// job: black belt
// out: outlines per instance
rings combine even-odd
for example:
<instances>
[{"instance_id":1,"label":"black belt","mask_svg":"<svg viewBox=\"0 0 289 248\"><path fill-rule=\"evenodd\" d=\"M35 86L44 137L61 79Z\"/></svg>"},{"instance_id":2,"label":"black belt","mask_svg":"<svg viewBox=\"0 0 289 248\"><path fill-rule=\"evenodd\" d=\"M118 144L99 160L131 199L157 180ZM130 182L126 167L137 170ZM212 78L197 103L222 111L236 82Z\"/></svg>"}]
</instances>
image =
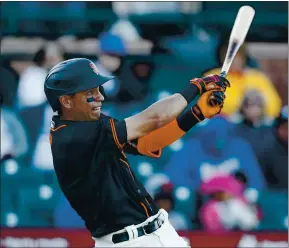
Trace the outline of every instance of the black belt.
<instances>
[{"instance_id":1,"label":"black belt","mask_svg":"<svg viewBox=\"0 0 289 248\"><path fill-rule=\"evenodd\" d=\"M140 237L144 235L150 234L157 230L158 229L163 225L164 221L159 218L159 217L154 220L143 226L138 227L137 229L138 237ZM127 231L124 231L124 232L116 234L113 234L112 239L112 241L114 244L127 241L129 240L129 235Z\"/></svg>"}]
</instances>

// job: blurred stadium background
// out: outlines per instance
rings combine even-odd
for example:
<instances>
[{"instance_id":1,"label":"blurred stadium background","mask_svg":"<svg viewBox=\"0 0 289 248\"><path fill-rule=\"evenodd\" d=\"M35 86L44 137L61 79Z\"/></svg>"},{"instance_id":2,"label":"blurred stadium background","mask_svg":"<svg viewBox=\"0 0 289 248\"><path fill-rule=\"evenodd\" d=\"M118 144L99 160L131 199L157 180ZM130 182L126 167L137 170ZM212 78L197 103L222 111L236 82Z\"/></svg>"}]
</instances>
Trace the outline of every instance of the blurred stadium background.
<instances>
[{"instance_id":1,"label":"blurred stadium background","mask_svg":"<svg viewBox=\"0 0 289 248\"><path fill-rule=\"evenodd\" d=\"M218 71L236 13L243 2L0 2L1 36L1 62L0 66L1 116L1 247L23 246L32 247L91 245L89 234L84 231L84 225L61 194L54 171L48 138L52 111L48 105L43 90L43 84L47 71L63 59L85 57L93 60L101 73L118 77L105 86L107 98L102 111L119 119L135 114L155 101L184 88L191 78ZM287 235L288 223L288 98L288 2L271 1L265 2L250 2L257 12L244 46L241 50L229 75L233 89L229 90L224 110L221 116L200 124L182 139L164 149L161 159L129 156L131 166L161 207L169 205L171 220L177 229L192 242L192 247L259 247L269 240L270 247L288 247ZM240 199L225 186L213 181L225 175L232 175L223 179L237 181L245 187ZM235 201L235 205L222 205L223 212L213 204L217 194L221 192L220 204L226 203L225 194ZM216 191L207 193L203 190L211 183ZM209 238L216 232L222 232L222 236L216 236L212 244ZM204 211L215 212L208 220Z\"/></svg>"}]
</instances>

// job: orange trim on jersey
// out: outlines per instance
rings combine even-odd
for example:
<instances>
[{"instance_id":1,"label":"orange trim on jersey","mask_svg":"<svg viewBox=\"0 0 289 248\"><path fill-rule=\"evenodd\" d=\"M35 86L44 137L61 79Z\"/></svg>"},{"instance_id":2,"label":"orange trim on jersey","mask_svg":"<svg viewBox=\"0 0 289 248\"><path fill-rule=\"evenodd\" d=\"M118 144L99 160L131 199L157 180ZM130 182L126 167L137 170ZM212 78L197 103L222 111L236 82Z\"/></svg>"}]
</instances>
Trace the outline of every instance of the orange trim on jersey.
<instances>
[{"instance_id":1,"label":"orange trim on jersey","mask_svg":"<svg viewBox=\"0 0 289 248\"><path fill-rule=\"evenodd\" d=\"M52 144L52 136L53 135L49 134L49 140L51 146Z\"/></svg>"},{"instance_id":2,"label":"orange trim on jersey","mask_svg":"<svg viewBox=\"0 0 289 248\"><path fill-rule=\"evenodd\" d=\"M127 166L132 177L134 181L135 181L135 180L132 174L129 164L127 162L120 158L120 162L121 161ZM144 209L147 216L148 218L149 216L148 211L146 206L141 202L140 203L141 205ZM148 199L145 199L148 204L149 204L147 200Z\"/></svg>"},{"instance_id":3,"label":"orange trim on jersey","mask_svg":"<svg viewBox=\"0 0 289 248\"><path fill-rule=\"evenodd\" d=\"M122 153L125 158L127 158L127 157L122 149Z\"/></svg>"},{"instance_id":4,"label":"orange trim on jersey","mask_svg":"<svg viewBox=\"0 0 289 248\"><path fill-rule=\"evenodd\" d=\"M55 129L51 128L51 132L52 130L53 132L58 130L62 128L68 126L66 125L62 125L56 128Z\"/></svg>"},{"instance_id":5,"label":"orange trim on jersey","mask_svg":"<svg viewBox=\"0 0 289 248\"><path fill-rule=\"evenodd\" d=\"M131 171L129 164L127 162L120 158L120 162L121 160L128 168L131 175L134 181L134 178Z\"/></svg>"},{"instance_id":6,"label":"orange trim on jersey","mask_svg":"<svg viewBox=\"0 0 289 248\"><path fill-rule=\"evenodd\" d=\"M110 118L110 123L111 127L114 140L116 144L119 149L122 149L124 145L121 145L118 139L115 127L114 121L111 119Z\"/></svg>"},{"instance_id":7,"label":"orange trim on jersey","mask_svg":"<svg viewBox=\"0 0 289 248\"><path fill-rule=\"evenodd\" d=\"M163 148L171 144L183 136L185 133L184 131L180 129L177 123L176 119L166 125L150 133L149 134L138 139L137 150L142 154L148 156L157 158L161 156L162 148Z\"/></svg>"},{"instance_id":8,"label":"orange trim on jersey","mask_svg":"<svg viewBox=\"0 0 289 248\"><path fill-rule=\"evenodd\" d=\"M141 205L144 209L147 216L148 218L149 216L149 214L146 206L141 202L140 203Z\"/></svg>"}]
</instances>

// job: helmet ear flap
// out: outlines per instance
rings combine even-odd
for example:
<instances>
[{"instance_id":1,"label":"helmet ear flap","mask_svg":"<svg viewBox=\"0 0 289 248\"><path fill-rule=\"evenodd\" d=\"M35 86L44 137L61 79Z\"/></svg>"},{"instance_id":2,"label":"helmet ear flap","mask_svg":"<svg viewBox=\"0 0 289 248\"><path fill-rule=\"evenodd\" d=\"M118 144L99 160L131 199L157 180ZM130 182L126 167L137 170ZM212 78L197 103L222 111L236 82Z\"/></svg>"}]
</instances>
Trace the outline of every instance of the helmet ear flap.
<instances>
[{"instance_id":1,"label":"helmet ear flap","mask_svg":"<svg viewBox=\"0 0 289 248\"><path fill-rule=\"evenodd\" d=\"M106 97L105 92L103 86L101 85L100 84L99 89L100 92L103 96L105 100Z\"/></svg>"}]
</instances>

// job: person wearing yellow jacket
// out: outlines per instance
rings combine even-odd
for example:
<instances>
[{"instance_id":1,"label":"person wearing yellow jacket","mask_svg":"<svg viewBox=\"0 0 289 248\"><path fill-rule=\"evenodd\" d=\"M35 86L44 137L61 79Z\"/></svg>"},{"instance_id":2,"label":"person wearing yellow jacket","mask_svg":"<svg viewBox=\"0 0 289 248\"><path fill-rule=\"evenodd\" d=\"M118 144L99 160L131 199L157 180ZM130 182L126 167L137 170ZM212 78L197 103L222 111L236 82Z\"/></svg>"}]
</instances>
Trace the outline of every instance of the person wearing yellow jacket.
<instances>
[{"instance_id":1,"label":"person wearing yellow jacket","mask_svg":"<svg viewBox=\"0 0 289 248\"><path fill-rule=\"evenodd\" d=\"M254 89L260 91L263 96L265 100L265 113L268 117L273 118L277 117L281 107L281 99L274 86L268 77L262 72L257 69L251 68L247 66L247 57L246 48L244 44L240 49L235 58L228 73L227 78L231 83L231 87L226 89L226 101L223 108L222 113L226 115L230 115L236 113L239 109L241 103L245 93L249 89ZM223 43L217 51L219 62L223 62L225 57L227 48L227 44ZM218 74L221 72L221 68L215 68L205 72L204 75L214 74Z\"/></svg>"}]
</instances>

